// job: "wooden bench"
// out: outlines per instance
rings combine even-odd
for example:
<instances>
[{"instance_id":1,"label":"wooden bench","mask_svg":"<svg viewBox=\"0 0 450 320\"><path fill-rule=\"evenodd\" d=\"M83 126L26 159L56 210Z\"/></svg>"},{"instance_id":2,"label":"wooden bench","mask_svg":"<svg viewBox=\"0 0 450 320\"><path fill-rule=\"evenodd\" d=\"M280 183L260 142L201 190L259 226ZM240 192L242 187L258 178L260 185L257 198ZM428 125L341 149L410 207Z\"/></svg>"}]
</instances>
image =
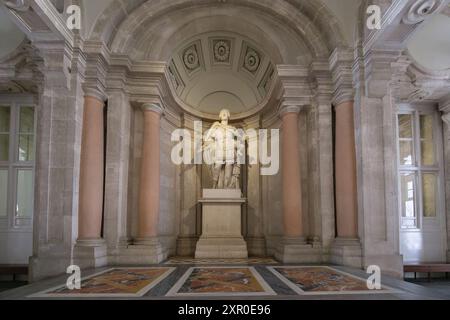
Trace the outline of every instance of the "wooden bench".
<instances>
[{"instance_id":1,"label":"wooden bench","mask_svg":"<svg viewBox=\"0 0 450 320\"><path fill-rule=\"evenodd\" d=\"M13 275L13 281L17 280L16 279L16 275L28 275L28 266L26 265L0 265L0 275Z\"/></svg>"},{"instance_id":2,"label":"wooden bench","mask_svg":"<svg viewBox=\"0 0 450 320\"><path fill-rule=\"evenodd\" d=\"M410 264L404 265L404 273L411 272L415 273L414 274L414 278L417 279L417 273L427 273L428 275L428 281L431 281L431 274L434 273L445 273L446 277L447 280L448 278L448 273L450 273L450 264L438 263L417 263L415 264Z\"/></svg>"}]
</instances>

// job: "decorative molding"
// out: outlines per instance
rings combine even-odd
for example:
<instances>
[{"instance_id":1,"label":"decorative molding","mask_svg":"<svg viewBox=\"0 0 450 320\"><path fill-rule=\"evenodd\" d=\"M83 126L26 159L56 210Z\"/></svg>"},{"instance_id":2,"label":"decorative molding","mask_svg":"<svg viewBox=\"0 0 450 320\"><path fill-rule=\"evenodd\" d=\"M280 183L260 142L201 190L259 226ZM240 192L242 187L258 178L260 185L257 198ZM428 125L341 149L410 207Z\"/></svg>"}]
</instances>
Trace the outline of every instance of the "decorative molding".
<instances>
[{"instance_id":1,"label":"decorative molding","mask_svg":"<svg viewBox=\"0 0 450 320\"><path fill-rule=\"evenodd\" d=\"M412 25L417 24L422 22L429 17L438 12L442 10L449 3L444 0L416 0L409 8L405 15L403 16L402 21L405 24Z\"/></svg>"},{"instance_id":2,"label":"decorative molding","mask_svg":"<svg viewBox=\"0 0 450 320\"><path fill-rule=\"evenodd\" d=\"M203 64L203 56L201 46L201 42L198 40L189 45L184 49L180 52L180 58L182 62L187 74L191 75L202 68Z\"/></svg>"},{"instance_id":3,"label":"decorative molding","mask_svg":"<svg viewBox=\"0 0 450 320\"><path fill-rule=\"evenodd\" d=\"M442 116L442 119L445 124L450 127L450 112L446 112L448 113L444 113Z\"/></svg>"},{"instance_id":4,"label":"decorative molding","mask_svg":"<svg viewBox=\"0 0 450 320\"><path fill-rule=\"evenodd\" d=\"M439 104L439 110L444 113L447 117L448 120L450 120L450 94L449 94L444 98L443 98ZM446 121L450 126L450 121Z\"/></svg>"},{"instance_id":5,"label":"decorative molding","mask_svg":"<svg viewBox=\"0 0 450 320\"><path fill-rule=\"evenodd\" d=\"M213 47L213 51L214 63L217 64L230 64L231 60L232 52L232 47L231 40L227 39L216 39L212 40Z\"/></svg>"},{"instance_id":6,"label":"decorative molding","mask_svg":"<svg viewBox=\"0 0 450 320\"><path fill-rule=\"evenodd\" d=\"M273 65L270 63L267 68L258 86L258 90L262 97L266 96L270 89L273 83L275 73L275 69Z\"/></svg>"},{"instance_id":7,"label":"decorative molding","mask_svg":"<svg viewBox=\"0 0 450 320\"><path fill-rule=\"evenodd\" d=\"M264 55L257 49L249 43L247 41L243 41L242 44L240 56L239 68L244 71L251 76L256 77L261 67L264 57Z\"/></svg>"},{"instance_id":8,"label":"decorative molding","mask_svg":"<svg viewBox=\"0 0 450 320\"><path fill-rule=\"evenodd\" d=\"M4 3L6 7L13 10L23 12L28 11L30 8L30 0L22 0L4 1L5 0L1 1Z\"/></svg>"},{"instance_id":9,"label":"decorative molding","mask_svg":"<svg viewBox=\"0 0 450 320\"><path fill-rule=\"evenodd\" d=\"M332 80L334 87L333 99L333 104L337 105L343 102L348 101L353 101L354 99L355 92L353 84L353 67L354 59L353 50L346 48L336 48L331 55L329 60L330 68L332 75Z\"/></svg>"},{"instance_id":10,"label":"decorative molding","mask_svg":"<svg viewBox=\"0 0 450 320\"><path fill-rule=\"evenodd\" d=\"M176 93L180 95L185 86L185 85L179 73L175 63L174 62L172 58L167 68L169 77Z\"/></svg>"}]
</instances>

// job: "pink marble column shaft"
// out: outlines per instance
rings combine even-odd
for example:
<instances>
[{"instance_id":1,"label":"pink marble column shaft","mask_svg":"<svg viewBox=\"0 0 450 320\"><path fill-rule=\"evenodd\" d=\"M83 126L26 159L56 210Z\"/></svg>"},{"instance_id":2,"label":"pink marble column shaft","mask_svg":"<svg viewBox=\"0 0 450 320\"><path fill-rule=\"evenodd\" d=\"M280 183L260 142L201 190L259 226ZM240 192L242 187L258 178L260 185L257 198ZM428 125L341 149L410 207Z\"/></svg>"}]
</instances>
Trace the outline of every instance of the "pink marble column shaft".
<instances>
[{"instance_id":1,"label":"pink marble column shaft","mask_svg":"<svg viewBox=\"0 0 450 320\"><path fill-rule=\"evenodd\" d=\"M143 145L141 165L139 199L139 224L138 235L141 240L156 238L158 234L158 227L160 203L159 201L160 195L160 121L162 110L158 105L150 104L143 104L144 122L144 128Z\"/></svg>"},{"instance_id":2,"label":"pink marble column shaft","mask_svg":"<svg viewBox=\"0 0 450 320\"><path fill-rule=\"evenodd\" d=\"M335 156L336 196L336 211L337 237L342 238L351 238L353 239L358 237L357 206L357 188L356 165L355 137L354 126L354 122L353 101L348 101L339 104L335 107L336 119L336 129L335 142L336 152Z\"/></svg>"},{"instance_id":3,"label":"pink marble column shaft","mask_svg":"<svg viewBox=\"0 0 450 320\"><path fill-rule=\"evenodd\" d=\"M291 238L301 237L303 236L301 188L300 155L299 131L298 124L300 107L287 107L282 112L282 189L283 220L285 236Z\"/></svg>"},{"instance_id":4,"label":"pink marble column shaft","mask_svg":"<svg viewBox=\"0 0 450 320\"><path fill-rule=\"evenodd\" d=\"M81 152L79 192L78 240L95 240L101 238L102 215L103 205L104 149L104 101L100 98L100 94L92 95L88 93L85 97L84 106Z\"/></svg>"}]
</instances>

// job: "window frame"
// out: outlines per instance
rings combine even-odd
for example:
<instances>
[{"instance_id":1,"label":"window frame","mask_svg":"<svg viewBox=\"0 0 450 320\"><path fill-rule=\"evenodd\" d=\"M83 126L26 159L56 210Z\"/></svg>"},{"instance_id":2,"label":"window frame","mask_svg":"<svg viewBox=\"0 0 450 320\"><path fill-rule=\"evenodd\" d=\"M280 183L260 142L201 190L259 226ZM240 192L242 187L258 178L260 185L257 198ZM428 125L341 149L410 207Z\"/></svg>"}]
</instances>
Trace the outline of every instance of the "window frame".
<instances>
[{"instance_id":1,"label":"window frame","mask_svg":"<svg viewBox=\"0 0 450 320\"><path fill-rule=\"evenodd\" d=\"M0 106L10 106L9 150L9 157L8 161L0 161L0 169L7 170L8 174L7 191L7 213L6 217L0 217L0 230L12 232L16 232L31 231L33 227L34 205L35 173L37 125L37 114L38 108L33 97L22 95L6 95L0 97ZM33 154L33 161L19 161L19 149L20 111L22 107L31 107L34 109ZM17 180L19 169L31 170L32 174L33 193L32 198L32 211L30 217L18 217L17 212L17 208L18 194L17 190L18 178Z\"/></svg>"},{"instance_id":2,"label":"window frame","mask_svg":"<svg viewBox=\"0 0 450 320\"><path fill-rule=\"evenodd\" d=\"M424 230L424 222L436 224L440 223L445 209L444 180L444 166L442 121L440 115L435 105L429 104L414 105L410 104L398 104L395 118L397 158L398 192L399 226L400 230L406 232L420 232ZM403 227L401 178L404 173L409 173L415 175L416 187L415 191L416 195L415 206L417 222L414 228ZM412 115L413 135L413 165L402 165L400 160L400 131L398 117L403 114L408 114ZM435 165L431 166L427 165L422 165L422 141L420 129L420 115L429 115L433 116L433 134ZM433 217L424 217L424 210L423 175L428 173L435 174L437 178L436 189L436 215Z\"/></svg>"}]
</instances>

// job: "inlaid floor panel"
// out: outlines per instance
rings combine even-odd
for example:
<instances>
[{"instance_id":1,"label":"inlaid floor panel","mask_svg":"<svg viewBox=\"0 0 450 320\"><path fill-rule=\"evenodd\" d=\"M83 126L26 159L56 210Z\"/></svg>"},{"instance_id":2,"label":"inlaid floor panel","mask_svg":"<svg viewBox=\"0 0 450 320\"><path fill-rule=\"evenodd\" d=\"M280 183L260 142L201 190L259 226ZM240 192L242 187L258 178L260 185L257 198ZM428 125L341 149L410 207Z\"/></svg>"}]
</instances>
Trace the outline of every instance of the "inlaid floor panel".
<instances>
[{"instance_id":1,"label":"inlaid floor panel","mask_svg":"<svg viewBox=\"0 0 450 320\"><path fill-rule=\"evenodd\" d=\"M258 258L236 259L198 259L186 257L175 257L168 260L163 264L170 265L275 265L279 264L277 261L271 258Z\"/></svg>"},{"instance_id":2,"label":"inlaid floor panel","mask_svg":"<svg viewBox=\"0 0 450 320\"><path fill-rule=\"evenodd\" d=\"M167 296L184 296L186 297L195 296L256 296L277 295L272 289L253 267L240 266L234 267L191 267L186 273L174 286L168 293Z\"/></svg>"},{"instance_id":3,"label":"inlaid floor panel","mask_svg":"<svg viewBox=\"0 0 450 320\"><path fill-rule=\"evenodd\" d=\"M68 289L66 285L55 287L33 295L31 297L55 298L70 297L94 298L109 297L138 297L142 296L172 273L176 269L172 267L154 267L150 268L113 268L90 276L81 280L81 288L72 290Z\"/></svg>"}]
</instances>

